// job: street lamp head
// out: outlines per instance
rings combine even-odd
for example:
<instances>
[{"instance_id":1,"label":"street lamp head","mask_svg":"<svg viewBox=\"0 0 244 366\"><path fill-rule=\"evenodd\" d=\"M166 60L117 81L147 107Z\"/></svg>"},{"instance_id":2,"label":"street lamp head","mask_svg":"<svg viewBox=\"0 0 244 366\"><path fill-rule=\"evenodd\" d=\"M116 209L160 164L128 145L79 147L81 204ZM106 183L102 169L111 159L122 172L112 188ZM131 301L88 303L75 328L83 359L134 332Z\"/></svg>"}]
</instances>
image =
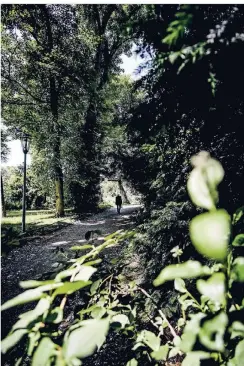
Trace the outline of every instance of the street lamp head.
<instances>
[{"instance_id":1,"label":"street lamp head","mask_svg":"<svg viewBox=\"0 0 244 366\"><path fill-rule=\"evenodd\" d=\"M30 135L28 134L22 133L21 138L21 142L23 153L26 154L28 153L30 144Z\"/></svg>"}]
</instances>

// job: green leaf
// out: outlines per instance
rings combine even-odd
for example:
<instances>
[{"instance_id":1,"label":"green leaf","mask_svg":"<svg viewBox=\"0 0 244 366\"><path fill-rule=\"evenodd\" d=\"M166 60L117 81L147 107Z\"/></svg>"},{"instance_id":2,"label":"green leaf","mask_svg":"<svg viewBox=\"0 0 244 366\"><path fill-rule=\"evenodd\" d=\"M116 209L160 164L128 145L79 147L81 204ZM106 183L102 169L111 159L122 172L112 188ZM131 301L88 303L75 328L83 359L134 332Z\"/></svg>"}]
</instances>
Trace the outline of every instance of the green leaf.
<instances>
[{"instance_id":1,"label":"green leaf","mask_svg":"<svg viewBox=\"0 0 244 366\"><path fill-rule=\"evenodd\" d=\"M49 360L50 360L50 358L54 353L56 345L52 342L50 338L44 337L46 338L43 338L39 344L39 345L34 354L32 362L32 366L38 366L43 365L47 366L51 364Z\"/></svg>"},{"instance_id":2,"label":"green leaf","mask_svg":"<svg viewBox=\"0 0 244 366\"><path fill-rule=\"evenodd\" d=\"M46 319L44 320L47 322L51 323L56 324L60 323L63 319L63 310L59 307L55 307L50 313Z\"/></svg>"},{"instance_id":3,"label":"green leaf","mask_svg":"<svg viewBox=\"0 0 244 366\"><path fill-rule=\"evenodd\" d=\"M196 285L199 292L213 301L215 301L223 305L225 304L225 275L222 273L215 273L207 280L206 281L201 279L197 281Z\"/></svg>"},{"instance_id":4,"label":"green leaf","mask_svg":"<svg viewBox=\"0 0 244 366\"><path fill-rule=\"evenodd\" d=\"M206 352L200 351L194 351L196 352L191 352L187 353L187 354L181 365L184 366L200 366L201 364L201 360L205 359L209 359L210 358L210 354Z\"/></svg>"},{"instance_id":5,"label":"green leaf","mask_svg":"<svg viewBox=\"0 0 244 366\"><path fill-rule=\"evenodd\" d=\"M236 211L233 216L233 225L235 225L241 218L244 214L244 206L243 206L238 209Z\"/></svg>"},{"instance_id":6,"label":"green leaf","mask_svg":"<svg viewBox=\"0 0 244 366\"><path fill-rule=\"evenodd\" d=\"M242 246L244 246L244 234L241 234L237 235L232 243L232 245L237 247Z\"/></svg>"},{"instance_id":7,"label":"green leaf","mask_svg":"<svg viewBox=\"0 0 244 366\"><path fill-rule=\"evenodd\" d=\"M42 298L38 303L34 310L32 310L22 314L18 317L21 319L17 321L13 327L13 331L14 330L22 328L27 328L29 325L31 323L48 310L50 306L50 297L45 297L47 298Z\"/></svg>"},{"instance_id":8,"label":"green leaf","mask_svg":"<svg viewBox=\"0 0 244 366\"><path fill-rule=\"evenodd\" d=\"M33 332L29 333L28 338L29 336L29 341L28 348L27 352L28 356L31 356L35 347L37 344L37 343L41 336L40 332L39 331L37 332Z\"/></svg>"},{"instance_id":9,"label":"green leaf","mask_svg":"<svg viewBox=\"0 0 244 366\"><path fill-rule=\"evenodd\" d=\"M149 347L154 351L158 351L160 346L160 338L158 337L153 333L149 331L145 330L143 330L140 334L140 341L147 345Z\"/></svg>"},{"instance_id":10,"label":"green leaf","mask_svg":"<svg viewBox=\"0 0 244 366\"><path fill-rule=\"evenodd\" d=\"M179 56L180 54L180 52L172 52L171 54L170 52L169 59L170 63L173 64Z\"/></svg>"},{"instance_id":11,"label":"green leaf","mask_svg":"<svg viewBox=\"0 0 244 366\"><path fill-rule=\"evenodd\" d=\"M57 288L63 285L60 283L50 283L52 284L47 284L34 289L28 290L8 301L2 306L2 311L14 306L37 300L38 300L42 297L47 296L42 293L45 291L49 291Z\"/></svg>"},{"instance_id":12,"label":"green leaf","mask_svg":"<svg viewBox=\"0 0 244 366\"><path fill-rule=\"evenodd\" d=\"M33 301L38 300L45 295L43 293L38 287L37 289L29 290L28 290L12 299L3 304L2 308L2 312L3 311L12 307L23 304Z\"/></svg>"},{"instance_id":13,"label":"green leaf","mask_svg":"<svg viewBox=\"0 0 244 366\"><path fill-rule=\"evenodd\" d=\"M93 282L89 281L79 281L75 282L64 282L62 286L55 290L54 294L51 296L54 298L58 295L63 294L67 294L69 295L76 291L77 291L91 284Z\"/></svg>"},{"instance_id":14,"label":"green leaf","mask_svg":"<svg viewBox=\"0 0 244 366\"><path fill-rule=\"evenodd\" d=\"M170 345L166 344L162 346L161 345L158 351L155 351L151 353L151 357L156 360L158 361L162 360L166 361L167 360L167 356L169 351L169 346Z\"/></svg>"},{"instance_id":15,"label":"green leaf","mask_svg":"<svg viewBox=\"0 0 244 366\"><path fill-rule=\"evenodd\" d=\"M228 323L228 319L227 315L223 312L221 312L211 320L207 320L203 323L199 332L199 337L200 341L204 346L210 350L222 352L225 350L224 338L224 334Z\"/></svg>"},{"instance_id":16,"label":"green leaf","mask_svg":"<svg viewBox=\"0 0 244 366\"><path fill-rule=\"evenodd\" d=\"M132 359L131 360L127 362L126 366L138 366L138 361L134 358Z\"/></svg>"},{"instance_id":17,"label":"green leaf","mask_svg":"<svg viewBox=\"0 0 244 366\"><path fill-rule=\"evenodd\" d=\"M190 222L190 236L193 244L199 253L209 258L218 260L222 261L226 258L227 254L227 248L229 239L230 231L230 217L226 211L221 209L213 212L204 213L197 216Z\"/></svg>"},{"instance_id":18,"label":"green leaf","mask_svg":"<svg viewBox=\"0 0 244 366\"><path fill-rule=\"evenodd\" d=\"M69 336L65 341L64 348L64 352L67 363L74 357L80 358L84 358L89 356L93 354L95 350L100 348L104 342L109 329L109 317L104 319L97 319L89 320L82 322L83 326L71 332Z\"/></svg>"},{"instance_id":19,"label":"green leaf","mask_svg":"<svg viewBox=\"0 0 244 366\"><path fill-rule=\"evenodd\" d=\"M93 318L98 319L102 318L105 313L106 315L106 309L104 307L100 307L98 306L94 308L91 312L92 319Z\"/></svg>"},{"instance_id":20,"label":"green leaf","mask_svg":"<svg viewBox=\"0 0 244 366\"><path fill-rule=\"evenodd\" d=\"M244 355L244 340L243 340L239 342L235 350L235 358L236 366L241 366L243 365Z\"/></svg>"},{"instance_id":21,"label":"green leaf","mask_svg":"<svg viewBox=\"0 0 244 366\"><path fill-rule=\"evenodd\" d=\"M34 288L44 285L52 284L56 281L52 280L44 281L31 280L27 280L29 281L22 281L19 283L20 287L24 288L25 289L30 288Z\"/></svg>"},{"instance_id":22,"label":"green leaf","mask_svg":"<svg viewBox=\"0 0 244 366\"><path fill-rule=\"evenodd\" d=\"M173 280L177 278L194 278L209 273L209 268L200 264L200 262L190 260L186 262L181 264L171 265L168 266L162 270L157 278L153 281L154 286L158 286L162 284L167 281Z\"/></svg>"},{"instance_id":23,"label":"green leaf","mask_svg":"<svg viewBox=\"0 0 244 366\"><path fill-rule=\"evenodd\" d=\"M89 313L96 308L97 308L97 304L95 304L90 307L86 309L82 309L82 310L77 313L81 316L84 314Z\"/></svg>"},{"instance_id":24,"label":"green leaf","mask_svg":"<svg viewBox=\"0 0 244 366\"><path fill-rule=\"evenodd\" d=\"M186 289L184 280L180 278L176 278L178 279L175 279L174 284L175 289L180 292L183 293L187 292L187 289Z\"/></svg>"},{"instance_id":25,"label":"green leaf","mask_svg":"<svg viewBox=\"0 0 244 366\"><path fill-rule=\"evenodd\" d=\"M80 246L81 245L73 246L69 249L74 250L76 250L74 251L79 250L84 250L94 248L94 246L89 244L84 244L86 245Z\"/></svg>"},{"instance_id":26,"label":"green leaf","mask_svg":"<svg viewBox=\"0 0 244 366\"><path fill-rule=\"evenodd\" d=\"M180 345L180 349L185 353L192 351L194 345L196 341L196 339L200 329L200 323L203 318L207 316L206 315L202 313L196 313L198 314L190 315L192 319L188 321L184 329L183 334L181 338L182 340Z\"/></svg>"},{"instance_id":27,"label":"green leaf","mask_svg":"<svg viewBox=\"0 0 244 366\"><path fill-rule=\"evenodd\" d=\"M177 324L178 328L182 327L185 323L185 319L183 318L179 318Z\"/></svg>"},{"instance_id":28,"label":"green leaf","mask_svg":"<svg viewBox=\"0 0 244 366\"><path fill-rule=\"evenodd\" d=\"M95 294L100 285L102 281L100 278L99 280L98 280L94 282L93 283L91 286L90 290L90 294L93 295Z\"/></svg>"},{"instance_id":29,"label":"green leaf","mask_svg":"<svg viewBox=\"0 0 244 366\"><path fill-rule=\"evenodd\" d=\"M233 267L231 273L231 278L235 281L240 282L244 282L244 257L238 257L234 260L233 265Z\"/></svg>"},{"instance_id":30,"label":"green leaf","mask_svg":"<svg viewBox=\"0 0 244 366\"><path fill-rule=\"evenodd\" d=\"M232 323L231 330L231 339L235 338L236 337L240 337L244 338L244 324L239 321L235 321Z\"/></svg>"},{"instance_id":31,"label":"green leaf","mask_svg":"<svg viewBox=\"0 0 244 366\"><path fill-rule=\"evenodd\" d=\"M91 266L87 266L83 265L80 270L75 276L74 281L88 281L93 274L94 273L98 270L97 269Z\"/></svg>"},{"instance_id":32,"label":"green leaf","mask_svg":"<svg viewBox=\"0 0 244 366\"><path fill-rule=\"evenodd\" d=\"M130 324L129 320L127 316L123 314L118 314L114 316L113 317L111 321L112 322L120 323L121 325L122 330L124 328L126 324Z\"/></svg>"},{"instance_id":33,"label":"green leaf","mask_svg":"<svg viewBox=\"0 0 244 366\"><path fill-rule=\"evenodd\" d=\"M28 330L26 329L19 329L10 334L4 339L2 340L1 345L1 350L4 355L9 349L11 349L17 343L18 343L23 336L28 333Z\"/></svg>"},{"instance_id":34,"label":"green leaf","mask_svg":"<svg viewBox=\"0 0 244 366\"><path fill-rule=\"evenodd\" d=\"M222 180L224 176L224 171L221 165L217 160L210 158L209 154L205 152L201 152L192 158L192 162L195 167L190 174L187 184L188 193L193 203L197 206L210 210L215 209L215 205L218 201L218 193L216 189L218 185Z\"/></svg>"},{"instance_id":35,"label":"green leaf","mask_svg":"<svg viewBox=\"0 0 244 366\"><path fill-rule=\"evenodd\" d=\"M61 282L63 278L70 277L71 277L73 273L78 269L74 268L73 269L69 269L62 271L56 275L55 280L57 282Z\"/></svg>"}]
</instances>

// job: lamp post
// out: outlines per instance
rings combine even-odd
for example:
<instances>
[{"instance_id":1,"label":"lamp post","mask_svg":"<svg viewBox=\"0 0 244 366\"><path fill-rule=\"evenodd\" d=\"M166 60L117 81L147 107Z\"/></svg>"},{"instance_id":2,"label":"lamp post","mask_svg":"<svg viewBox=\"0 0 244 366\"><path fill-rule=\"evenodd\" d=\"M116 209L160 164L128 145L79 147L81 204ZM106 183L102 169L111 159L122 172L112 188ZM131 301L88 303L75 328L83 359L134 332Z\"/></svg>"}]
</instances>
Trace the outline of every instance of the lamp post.
<instances>
[{"instance_id":1,"label":"lamp post","mask_svg":"<svg viewBox=\"0 0 244 366\"><path fill-rule=\"evenodd\" d=\"M22 132L21 135L21 142L22 148L24 155L24 168L23 187L22 208L22 231L24 234L25 230L25 226L26 210L26 162L27 154L29 150L29 139L30 135Z\"/></svg>"}]
</instances>

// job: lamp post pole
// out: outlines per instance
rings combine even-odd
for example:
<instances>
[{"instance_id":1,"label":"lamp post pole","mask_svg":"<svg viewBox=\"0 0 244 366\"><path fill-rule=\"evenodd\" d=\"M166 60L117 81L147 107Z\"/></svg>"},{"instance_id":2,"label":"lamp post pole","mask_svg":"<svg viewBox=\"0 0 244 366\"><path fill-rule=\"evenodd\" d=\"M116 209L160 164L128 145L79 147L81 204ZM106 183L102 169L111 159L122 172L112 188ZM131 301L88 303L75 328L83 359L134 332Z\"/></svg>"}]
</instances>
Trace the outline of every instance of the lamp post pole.
<instances>
[{"instance_id":1,"label":"lamp post pole","mask_svg":"<svg viewBox=\"0 0 244 366\"><path fill-rule=\"evenodd\" d=\"M23 188L22 207L22 230L23 234L25 232L26 214L26 165L27 155L29 148L29 143L28 139L29 135L27 134L22 133L21 142L24 155L24 169L23 184Z\"/></svg>"}]
</instances>

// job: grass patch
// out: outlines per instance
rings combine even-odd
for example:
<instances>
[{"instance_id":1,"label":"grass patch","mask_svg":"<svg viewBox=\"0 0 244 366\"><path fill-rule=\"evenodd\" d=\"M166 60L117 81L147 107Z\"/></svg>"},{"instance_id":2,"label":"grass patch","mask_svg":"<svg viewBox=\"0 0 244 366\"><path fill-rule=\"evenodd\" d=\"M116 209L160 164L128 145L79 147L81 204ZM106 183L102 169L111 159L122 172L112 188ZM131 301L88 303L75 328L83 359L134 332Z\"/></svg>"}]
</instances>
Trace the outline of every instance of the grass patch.
<instances>
[{"instance_id":1,"label":"grass patch","mask_svg":"<svg viewBox=\"0 0 244 366\"><path fill-rule=\"evenodd\" d=\"M57 230L64 226L69 225L73 223L73 213L72 209L65 209L66 217L60 218L55 218L55 210L35 210L26 212L26 231L25 235L21 234L22 216L22 211L20 210L7 211L7 217L1 219L1 225L2 253L7 253L14 246L23 244L26 240L28 236L36 235L40 236Z\"/></svg>"},{"instance_id":2,"label":"grass patch","mask_svg":"<svg viewBox=\"0 0 244 366\"><path fill-rule=\"evenodd\" d=\"M55 211L51 210L40 210L26 211L26 222L27 230L36 226L46 226L51 225L55 223L61 222L66 223L72 223L72 216L71 218L72 210L68 208L65 212L68 216L61 218L55 218ZM22 210L15 210L13 211L7 211L7 217L3 218L1 223L3 228L8 228L12 226L17 229L17 228L21 229L22 217Z\"/></svg>"}]
</instances>

